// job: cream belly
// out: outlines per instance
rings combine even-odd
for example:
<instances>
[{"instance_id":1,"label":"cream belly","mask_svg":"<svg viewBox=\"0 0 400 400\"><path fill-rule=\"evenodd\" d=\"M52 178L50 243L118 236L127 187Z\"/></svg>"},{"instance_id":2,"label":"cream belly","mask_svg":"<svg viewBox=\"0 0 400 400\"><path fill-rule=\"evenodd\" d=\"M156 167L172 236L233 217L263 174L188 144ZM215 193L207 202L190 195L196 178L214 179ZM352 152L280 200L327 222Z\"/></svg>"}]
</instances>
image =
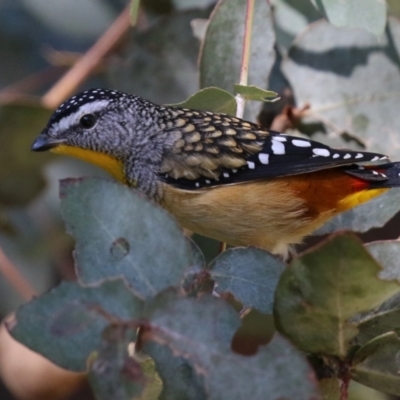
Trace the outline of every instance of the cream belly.
<instances>
[{"instance_id":1,"label":"cream belly","mask_svg":"<svg viewBox=\"0 0 400 400\"><path fill-rule=\"evenodd\" d=\"M265 181L213 188L200 191L183 191L164 186L164 192L162 205L175 216L183 227L195 232L235 246L246 246L251 245L265 249L273 253L286 255L290 244L300 243L303 237L319 227L334 214L334 210L311 216L305 201L294 194L287 181L281 180Z\"/></svg>"}]
</instances>

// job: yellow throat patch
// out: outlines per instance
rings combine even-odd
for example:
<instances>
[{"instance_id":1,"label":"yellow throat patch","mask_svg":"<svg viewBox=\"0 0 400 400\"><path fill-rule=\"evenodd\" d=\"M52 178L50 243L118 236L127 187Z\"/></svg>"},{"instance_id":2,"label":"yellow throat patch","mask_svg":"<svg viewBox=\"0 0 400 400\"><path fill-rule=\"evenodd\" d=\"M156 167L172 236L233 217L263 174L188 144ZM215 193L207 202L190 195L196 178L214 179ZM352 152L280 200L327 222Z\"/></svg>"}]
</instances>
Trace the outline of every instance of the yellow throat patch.
<instances>
[{"instance_id":1,"label":"yellow throat patch","mask_svg":"<svg viewBox=\"0 0 400 400\"><path fill-rule=\"evenodd\" d=\"M65 145L59 145L50 150L51 152L63 155L71 156L91 163L102 168L112 175L115 179L124 183L126 182L124 171L124 166L122 162L111 156L103 153L91 150L83 149L77 147Z\"/></svg>"}]
</instances>

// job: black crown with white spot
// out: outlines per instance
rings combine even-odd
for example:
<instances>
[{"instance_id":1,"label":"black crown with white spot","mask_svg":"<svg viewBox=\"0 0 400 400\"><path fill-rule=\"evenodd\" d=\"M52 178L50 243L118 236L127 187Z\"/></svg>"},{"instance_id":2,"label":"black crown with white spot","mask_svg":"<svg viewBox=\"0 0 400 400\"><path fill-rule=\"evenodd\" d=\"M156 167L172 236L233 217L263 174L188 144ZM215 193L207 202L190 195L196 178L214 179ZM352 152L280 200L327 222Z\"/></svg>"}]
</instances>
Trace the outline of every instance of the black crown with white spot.
<instances>
[{"instance_id":1,"label":"black crown with white spot","mask_svg":"<svg viewBox=\"0 0 400 400\"><path fill-rule=\"evenodd\" d=\"M100 100L116 101L122 98L126 98L130 96L128 94L114 90L106 89L90 89L79 93L73 96L60 105L52 116L50 120L50 124L58 122L65 117L70 115L77 111L83 105L92 102Z\"/></svg>"}]
</instances>

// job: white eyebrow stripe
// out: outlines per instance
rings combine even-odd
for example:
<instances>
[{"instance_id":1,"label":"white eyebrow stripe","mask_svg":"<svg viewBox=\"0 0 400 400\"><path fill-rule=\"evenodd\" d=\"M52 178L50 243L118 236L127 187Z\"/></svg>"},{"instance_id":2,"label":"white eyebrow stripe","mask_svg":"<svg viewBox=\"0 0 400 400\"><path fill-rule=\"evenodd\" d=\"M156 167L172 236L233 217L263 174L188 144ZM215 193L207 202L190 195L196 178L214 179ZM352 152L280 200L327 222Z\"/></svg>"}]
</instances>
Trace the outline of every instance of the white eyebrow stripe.
<instances>
[{"instance_id":1,"label":"white eyebrow stripe","mask_svg":"<svg viewBox=\"0 0 400 400\"><path fill-rule=\"evenodd\" d=\"M54 124L51 128L54 132L62 131L68 128L72 125L76 123L83 115L93 113L105 108L109 104L110 100L97 100L99 101L94 101L83 105L79 107L77 111L63 118L58 122Z\"/></svg>"}]
</instances>

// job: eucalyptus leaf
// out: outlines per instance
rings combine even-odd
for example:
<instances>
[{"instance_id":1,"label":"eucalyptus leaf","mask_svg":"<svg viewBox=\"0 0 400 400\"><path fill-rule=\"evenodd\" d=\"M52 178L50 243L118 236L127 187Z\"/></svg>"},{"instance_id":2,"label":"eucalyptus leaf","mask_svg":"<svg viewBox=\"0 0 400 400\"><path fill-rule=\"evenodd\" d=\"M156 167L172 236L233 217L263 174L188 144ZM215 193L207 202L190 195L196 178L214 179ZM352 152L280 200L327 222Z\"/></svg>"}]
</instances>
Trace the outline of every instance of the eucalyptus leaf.
<instances>
[{"instance_id":1,"label":"eucalyptus leaf","mask_svg":"<svg viewBox=\"0 0 400 400\"><path fill-rule=\"evenodd\" d=\"M124 400L130 400L134 398L138 398L142 393L146 384L146 378L138 362L128 355L128 350L129 340L123 336L123 332L118 332L119 328L113 328L113 333L116 337L111 340L103 340L100 347L91 357L89 361L89 367L88 380L96 396L96 400L107 400L111 399Z\"/></svg>"},{"instance_id":2,"label":"eucalyptus leaf","mask_svg":"<svg viewBox=\"0 0 400 400\"><path fill-rule=\"evenodd\" d=\"M387 6L386 1L376 0L348 0L344 1L334 0L310 0L320 10L325 13L330 22L337 27L346 26L353 28L363 28L373 33L378 36L382 35L386 24Z\"/></svg>"},{"instance_id":3,"label":"eucalyptus leaf","mask_svg":"<svg viewBox=\"0 0 400 400\"><path fill-rule=\"evenodd\" d=\"M398 134L400 127L397 104L400 94L400 63L398 57L400 46L400 21L390 17L384 38L379 39L366 31L348 28L337 28L324 21L313 24L296 39L282 65L283 70L292 87L298 105L310 104L311 108L307 112L308 120L323 123L327 131L339 136L344 133L352 135L369 150L383 153L396 158L400 149L400 142Z\"/></svg>"},{"instance_id":4,"label":"eucalyptus leaf","mask_svg":"<svg viewBox=\"0 0 400 400\"><path fill-rule=\"evenodd\" d=\"M258 353L252 356L242 356L231 351L231 340L240 323L239 318L232 308L222 300L204 294L201 298L184 298L170 291L152 300L146 309L146 316L152 328L144 338L145 342L162 344L172 351L173 356L184 358L201 378L204 384L208 400L218 400L225 398L236 400L243 400L263 398L268 392L268 399L275 400L284 398L300 400L319 398L314 375L303 356L283 338L278 335L266 346L260 347ZM157 352L152 352L157 366ZM163 376L163 371L159 370L160 375Z\"/></svg>"},{"instance_id":5,"label":"eucalyptus leaf","mask_svg":"<svg viewBox=\"0 0 400 400\"><path fill-rule=\"evenodd\" d=\"M400 307L390 310L377 310L369 314L358 322L358 327L359 333L355 339L355 343L358 345L365 345L369 341L381 335L385 334L389 332L396 332L400 333Z\"/></svg>"},{"instance_id":6,"label":"eucalyptus leaf","mask_svg":"<svg viewBox=\"0 0 400 400\"><path fill-rule=\"evenodd\" d=\"M252 248L234 248L224 252L213 261L210 266L210 277L214 280L216 285L214 290L219 294L230 293L246 307L253 308L267 314L272 314L274 295L279 278L285 267L284 263L268 253L260 249Z\"/></svg>"},{"instance_id":7,"label":"eucalyptus leaf","mask_svg":"<svg viewBox=\"0 0 400 400\"><path fill-rule=\"evenodd\" d=\"M351 320L359 313L374 309L400 290L400 283L383 281L379 277L381 268L365 249L360 241L353 235L348 233L334 236L318 247L295 259L281 276L276 292L275 303L275 313L277 328L302 350L306 352L337 356L343 359L347 357L353 346L351 342L358 334L357 323Z\"/></svg>"},{"instance_id":8,"label":"eucalyptus leaf","mask_svg":"<svg viewBox=\"0 0 400 400\"><path fill-rule=\"evenodd\" d=\"M137 22L138 15L140 3L140 0L131 0L130 11L131 26L135 26Z\"/></svg>"},{"instance_id":9,"label":"eucalyptus leaf","mask_svg":"<svg viewBox=\"0 0 400 400\"><path fill-rule=\"evenodd\" d=\"M200 84L201 88L212 86L217 86L229 92L234 91L234 86L240 77L246 14L246 2L239 0L220 0L215 7L210 19L200 56ZM275 38L270 10L267 2L263 0L255 0L250 53L248 83L253 86L268 87L268 78L275 59L274 48ZM247 110L245 114L245 119L255 120L262 107L259 103L247 104Z\"/></svg>"},{"instance_id":10,"label":"eucalyptus leaf","mask_svg":"<svg viewBox=\"0 0 400 400\"><path fill-rule=\"evenodd\" d=\"M224 90L220 89L216 87L209 87L201 90L197 92L193 95L183 102L171 105L173 106L206 111L210 111L218 113L223 113L232 115L236 115L236 110L237 104L234 96L228 92Z\"/></svg>"},{"instance_id":11,"label":"eucalyptus leaf","mask_svg":"<svg viewBox=\"0 0 400 400\"><path fill-rule=\"evenodd\" d=\"M351 378L365 385L384 392L395 395L400 395L400 377L399 373L400 365L400 361L399 357L400 351L400 338L396 332L389 332L372 340L359 349L355 355L353 360L353 364L351 370Z\"/></svg>"},{"instance_id":12,"label":"eucalyptus leaf","mask_svg":"<svg viewBox=\"0 0 400 400\"><path fill-rule=\"evenodd\" d=\"M156 361L156 369L163 382L162 389L159 400L207 400L204 385L204 378L195 371L190 362L182 357L176 357L169 347L152 342L147 342L144 347L145 352Z\"/></svg>"},{"instance_id":13,"label":"eucalyptus leaf","mask_svg":"<svg viewBox=\"0 0 400 400\"><path fill-rule=\"evenodd\" d=\"M137 400L161 400L160 397L163 387L162 382L156 370L155 365L153 360L148 358L140 363L141 367L146 379L146 385L142 394Z\"/></svg>"},{"instance_id":14,"label":"eucalyptus leaf","mask_svg":"<svg viewBox=\"0 0 400 400\"><path fill-rule=\"evenodd\" d=\"M358 325L359 333L354 341L358 344L363 345L374 338L383 334L393 331L400 332L400 291L385 302L379 307L373 311L360 316L358 320ZM379 276L382 280L400 280L400 268L399 264L400 254L400 242L396 240L392 241L385 241L369 243L365 245L366 248L381 265L382 269Z\"/></svg>"},{"instance_id":15,"label":"eucalyptus leaf","mask_svg":"<svg viewBox=\"0 0 400 400\"><path fill-rule=\"evenodd\" d=\"M389 14L398 18L400 17L400 3L397 1L399 0L387 0Z\"/></svg>"},{"instance_id":16,"label":"eucalyptus leaf","mask_svg":"<svg viewBox=\"0 0 400 400\"><path fill-rule=\"evenodd\" d=\"M309 1L289 0L272 0L271 3L273 7L274 23L277 44L281 50L285 53L296 37L312 23L319 19L321 19L322 15ZM274 81L271 78L271 83Z\"/></svg>"},{"instance_id":17,"label":"eucalyptus leaf","mask_svg":"<svg viewBox=\"0 0 400 400\"><path fill-rule=\"evenodd\" d=\"M115 182L97 179L88 179L84 180L70 180L62 181L62 192L61 211L68 230L76 239L75 261L79 280L85 284L94 284L111 277L123 277L135 291L145 297L153 296L165 288L179 285L185 274L186 269L194 265L197 259L178 225L166 211L148 199L138 191Z\"/></svg>"},{"instance_id":18,"label":"eucalyptus leaf","mask_svg":"<svg viewBox=\"0 0 400 400\"><path fill-rule=\"evenodd\" d=\"M89 355L101 346L101 335L103 331L112 321L107 319L106 315L110 315L114 319L124 320L139 318L142 314L143 303L135 297L121 280L106 281L97 287L84 288L73 282L64 282L44 295L31 301L23 306L18 310L14 321L8 325L9 331L14 338L36 352L41 354L56 364L64 368L76 371L84 371L86 367L86 362Z\"/></svg>"},{"instance_id":19,"label":"eucalyptus leaf","mask_svg":"<svg viewBox=\"0 0 400 400\"><path fill-rule=\"evenodd\" d=\"M278 95L276 92L265 90L253 85L249 86L240 85L235 83L234 88L235 92L243 97L248 100L267 102L275 101L279 100Z\"/></svg>"}]
</instances>

